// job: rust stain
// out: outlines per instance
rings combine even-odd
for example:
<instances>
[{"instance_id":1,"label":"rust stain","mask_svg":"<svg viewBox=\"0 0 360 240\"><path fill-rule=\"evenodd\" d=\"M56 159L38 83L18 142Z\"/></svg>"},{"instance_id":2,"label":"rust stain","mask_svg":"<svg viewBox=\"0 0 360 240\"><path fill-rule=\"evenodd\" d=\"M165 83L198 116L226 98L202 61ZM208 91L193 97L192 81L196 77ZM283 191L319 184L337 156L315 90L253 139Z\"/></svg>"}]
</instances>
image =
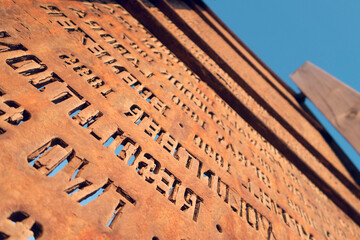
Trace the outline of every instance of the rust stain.
<instances>
[{"instance_id":1,"label":"rust stain","mask_svg":"<svg viewBox=\"0 0 360 240\"><path fill-rule=\"evenodd\" d=\"M359 239L359 226L355 223L284 156L258 133L177 56L139 22L140 15L131 15L121 3L109 1L67 1L43 0L18 2L6 0L1 2L0 43L0 65L2 70L0 85L0 203L0 239L27 239L33 235L36 239L313 239ZM136 1L149 9L150 13L175 35L188 41L180 30L175 28L159 9L149 3ZM353 206L359 206L358 199L326 171L322 176L339 185L339 194L346 198L354 197ZM198 60L208 68L206 56L197 55Z\"/></svg>"}]
</instances>

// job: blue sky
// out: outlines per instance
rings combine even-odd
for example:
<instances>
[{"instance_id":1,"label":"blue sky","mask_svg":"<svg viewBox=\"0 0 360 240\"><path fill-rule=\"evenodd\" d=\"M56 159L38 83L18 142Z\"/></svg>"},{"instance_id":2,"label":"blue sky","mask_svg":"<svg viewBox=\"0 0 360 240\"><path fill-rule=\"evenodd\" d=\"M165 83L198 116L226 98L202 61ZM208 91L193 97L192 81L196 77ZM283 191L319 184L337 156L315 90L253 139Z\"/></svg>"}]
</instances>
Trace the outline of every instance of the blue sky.
<instances>
[{"instance_id":1,"label":"blue sky","mask_svg":"<svg viewBox=\"0 0 360 240\"><path fill-rule=\"evenodd\" d=\"M203 0L237 36L295 91L300 91L288 76L306 61L310 61L356 90L360 93L360 73L359 69L360 63L360 0L354 0L270 0L253 0L249 1L239 0ZM360 170L360 157L350 145L308 100L308 105L336 141Z\"/></svg>"}]
</instances>

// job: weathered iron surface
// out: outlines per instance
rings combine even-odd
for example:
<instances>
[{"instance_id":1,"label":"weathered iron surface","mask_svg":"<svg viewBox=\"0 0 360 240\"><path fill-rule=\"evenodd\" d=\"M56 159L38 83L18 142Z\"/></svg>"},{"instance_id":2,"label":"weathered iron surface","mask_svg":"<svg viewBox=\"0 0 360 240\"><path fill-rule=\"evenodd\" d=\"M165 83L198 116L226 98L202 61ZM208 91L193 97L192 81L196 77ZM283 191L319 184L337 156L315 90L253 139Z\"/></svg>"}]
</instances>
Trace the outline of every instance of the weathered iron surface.
<instances>
[{"instance_id":1,"label":"weathered iron surface","mask_svg":"<svg viewBox=\"0 0 360 240\"><path fill-rule=\"evenodd\" d=\"M323 173L318 175L329 185L314 185L321 180L308 179L309 173L300 171L274 147L270 140L258 133L235 111L206 82L183 63L189 61L178 57L165 45L139 22L149 13L154 19L163 18L162 24L171 31L177 31L155 6L150 6L150 12L128 13L129 4L143 4L136 1L123 1L119 3L107 1L24 1L2 0L0 11L0 67L1 71L0 90L0 239L27 239L33 235L37 239L359 239L359 227L356 223L357 209L352 216L347 215L350 210L359 208L359 198L315 159ZM258 111L258 106L250 100L243 104L250 111ZM235 96L240 99L250 99L239 87ZM329 198L329 191L337 196L336 201ZM309 162L307 153L298 157Z\"/></svg>"},{"instance_id":2,"label":"weathered iron surface","mask_svg":"<svg viewBox=\"0 0 360 240\"><path fill-rule=\"evenodd\" d=\"M229 44L218 34L214 28L210 26L183 1L171 0L167 1L163 0L151 0L174 24L182 30L184 34L196 44L196 48L191 48L196 56L207 56L211 58L213 62L203 63L211 72L225 77L217 79L224 83L229 90L238 95L246 95L237 89L238 85L250 95L252 100L258 104L260 109L266 113L270 118L274 118L279 124L275 124L270 122L266 123L267 127L275 131L279 131L281 127L287 131L314 156L326 164L330 162L336 169L328 168L335 174L344 176L345 181L353 180L344 167L336 156L327 144L323 144L324 140L320 134L308 120L307 114L298 105L294 97L289 92L285 91L277 81L271 77L267 71L263 71L259 63L252 58L241 46L236 47ZM188 43L182 43L186 46L192 46ZM253 111L257 116L261 115L257 112ZM288 137L279 135L283 138L290 138Z\"/></svg>"},{"instance_id":3,"label":"weathered iron surface","mask_svg":"<svg viewBox=\"0 0 360 240\"><path fill-rule=\"evenodd\" d=\"M278 117L285 112L295 110L284 106L283 111L275 112L267 107L260 104L257 98L252 90L239 88L223 69L217 65L214 59L200 49L197 42L193 42L190 38L197 40L200 38L194 38L194 33L189 30L189 26L184 26L184 21L173 12L166 2L160 0L144 1L144 5L128 1L123 1L123 4L133 13L139 16L143 24L150 29L159 38L167 42L167 46L184 60L195 72L225 100L227 104L241 116L245 120L256 130L285 156L289 159L324 192L328 196L350 216L359 224L360 216L356 210L358 205L359 191L359 187L351 182L351 177L339 160L329 162L322 156L313 152L314 147L307 148L308 144L302 145L301 139L296 138L296 134L287 127L291 124L296 125L298 121L285 122ZM238 126L236 119L230 119L231 125ZM339 194L347 196L345 201ZM324 138L320 145L326 145ZM176 8L179 9L186 9L186 6ZM342 173L347 174L350 178L345 177ZM148 10L147 7L152 14L146 14ZM259 142L253 140L255 146ZM189 58L189 51L193 54ZM248 67L249 72L254 70ZM340 182L333 178L337 177ZM292 118L296 120L295 114ZM204 51L209 51L207 47ZM209 38L212 34L205 37Z\"/></svg>"}]
</instances>

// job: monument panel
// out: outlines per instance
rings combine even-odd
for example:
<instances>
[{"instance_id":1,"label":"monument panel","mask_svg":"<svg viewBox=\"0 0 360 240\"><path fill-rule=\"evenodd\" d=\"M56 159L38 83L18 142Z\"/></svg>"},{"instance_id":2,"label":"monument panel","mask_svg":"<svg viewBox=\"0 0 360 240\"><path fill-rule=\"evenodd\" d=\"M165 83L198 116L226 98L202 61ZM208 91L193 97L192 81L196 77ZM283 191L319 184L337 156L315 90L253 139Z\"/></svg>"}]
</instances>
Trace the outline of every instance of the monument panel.
<instances>
[{"instance_id":1,"label":"monument panel","mask_svg":"<svg viewBox=\"0 0 360 240\"><path fill-rule=\"evenodd\" d=\"M282 111L264 106L258 96L266 93L259 89L255 92L233 79L234 74L240 75L241 65L235 66L240 70L231 73L212 55L202 49L199 43L190 38L186 27L177 26L161 6L162 1L60 1L50 0L20 1L2 0L0 11L0 64L1 68L0 95L0 192L3 200L0 204L0 239L27 239L32 236L36 239L292 239L359 239L359 188L333 154L328 146L321 148L322 139L305 144L306 136L320 136L315 127L306 127L306 134L296 133L282 124ZM208 24L197 17L192 17L195 12L189 8L183 11L200 26ZM255 63L265 76L271 75L259 61ZM289 106L289 116L294 119L298 112ZM273 95L286 102L284 95ZM254 77L253 81L262 82L262 78ZM312 125L304 118L305 123L298 122L307 126ZM250 65L244 71L255 71ZM226 61L236 57L234 52ZM313 152L321 147L320 154Z\"/></svg>"}]
</instances>

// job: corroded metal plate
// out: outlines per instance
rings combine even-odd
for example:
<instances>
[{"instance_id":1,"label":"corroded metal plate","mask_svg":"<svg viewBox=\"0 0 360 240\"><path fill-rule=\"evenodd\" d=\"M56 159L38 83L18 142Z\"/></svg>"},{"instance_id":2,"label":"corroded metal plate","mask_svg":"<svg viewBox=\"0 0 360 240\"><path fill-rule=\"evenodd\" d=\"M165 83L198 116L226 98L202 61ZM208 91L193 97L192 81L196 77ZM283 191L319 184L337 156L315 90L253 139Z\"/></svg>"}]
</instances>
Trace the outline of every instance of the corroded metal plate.
<instances>
[{"instance_id":1,"label":"corroded metal plate","mask_svg":"<svg viewBox=\"0 0 360 240\"><path fill-rule=\"evenodd\" d=\"M360 239L358 226L289 161L256 131L164 45L118 3L78 1L22 1L2 0L0 11L0 147L0 239L27 239L32 236L36 239L264 239Z\"/></svg>"}]
</instances>

